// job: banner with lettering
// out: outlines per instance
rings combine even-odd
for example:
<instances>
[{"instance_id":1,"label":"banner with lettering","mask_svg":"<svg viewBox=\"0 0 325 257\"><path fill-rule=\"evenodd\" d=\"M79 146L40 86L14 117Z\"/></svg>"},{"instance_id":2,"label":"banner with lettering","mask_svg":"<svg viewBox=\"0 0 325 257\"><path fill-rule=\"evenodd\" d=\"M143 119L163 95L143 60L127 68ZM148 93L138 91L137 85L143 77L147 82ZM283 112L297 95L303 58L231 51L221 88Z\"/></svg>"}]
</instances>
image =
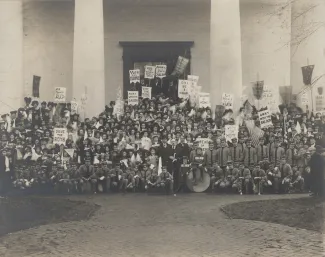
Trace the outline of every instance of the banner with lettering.
<instances>
[{"instance_id":1,"label":"banner with lettering","mask_svg":"<svg viewBox=\"0 0 325 257\"><path fill-rule=\"evenodd\" d=\"M55 89L54 102L66 102L66 88L62 87L56 87Z\"/></svg>"},{"instance_id":2,"label":"banner with lettering","mask_svg":"<svg viewBox=\"0 0 325 257\"><path fill-rule=\"evenodd\" d=\"M273 126L272 119L271 121L271 116L269 110L265 110L263 111L259 111L258 113L260 124L260 126L263 130L263 128L267 128Z\"/></svg>"},{"instance_id":3,"label":"banner with lettering","mask_svg":"<svg viewBox=\"0 0 325 257\"><path fill-rule=\"evenodd\" d=\"M222 96L222 105L225 106L226 111L228 109L233 109L233 95L231 94L223 93Z\"/></svg>"},{"instance_id":4,"label":"banner with lettering","mask_svg":"<svg viewBox=\"0 0 325 257\"><path fill-rule=\"evenodd\" d=\"M154 79L155 75L155 71L156 67L154 66L145 66L145 71L144 78L149 79Z\"/></svg>"},{"instance_id":5,"label":"banner with lettering","mask_svg":"<svg viewBox=\"0 0 325 257\"><path fill-rule=\"evenodd\" d=\"M316 104L315 107L316 111L320 111L324 109L325 105L324 104L324 96L322 95L316 95L315 100L316 100L315 103Z\"/></svg>"},{"instance_id":6,"label":"banner with lettering","mask_svg":"<svg viewBox=\"0 0 325 257\"><path fill-rule=\"evenodd\" d=\"M54 128L53 144L63 145L61 144L65 145L66 141L68 137L67 129L65 128Z\"/></svg>"},{"instance_id":7,"label":"banner with lettering","mask_svg":"<svg viewBox=\"0 0 325 257\"><path fill-rule=\"evenodd\" d=\"M179 56L175 67L174 70L171 75L175 75L178 76L184 73L185 70L189 62L189 59L188 59L184 57Z\"/></svg>"},{"instance_id":8,"label":"banner with lettering","mask_svg":"<svg viewBox=\"0 0 325 257\"><path fill-rule=\"evenodd\" d=\"M166 77L167 65L156 65L156 77L157 77L161 79L164 77Z\"/></svg>"},{"instance_id":9,"label":"banner with lettering","mask_svg":"<svg viewBox=\"0 0 325 257\"><path fill-rule=\"evenodd\" d=\"M231 142L233 138L239 139L238 138L239 126L237 125L225 125L225 136L226 140Z\"/></svg>"},{"instance_id":10,"label":"banner with lettering","mask_svg":"<svg viewBox=\"0 0 325 257\"><path fill-rule=\"evenodd\" d=\"M149 87L142 86L142 98L144 99L146 98L151 99L151 95L152 89L153 88Z\"/></svg>"},{"instance_id":11,"label":"banner with lettering","mask_svg":"<svg viewBox=\"0 0 325 257\"><path fill-rule=\"evenodd\" d=\"M128 105L138 105L139 101L139 92L137 91L128 91Z\"/></svg>"},{"instance_id":12,"label":"banner with lettering","mask_svg":"<svg viewBox=\"0 0 325 257\"><path fill-rule=\"evenodd\" d=\"M139 82L140 84L140 69L137 69L133 70L129 70L129 75L130 83L135 83Z\"/></svg>"},{"instance_id":13,"label":"banner with lettering","mask_svg":"<svg viewBox=\"0 0 325 257\"><path fill-rule=\"evenodd\" d=\"M301 93L300 100L302 108L303 107L306 107L304 106L309 105L309 100L308 93L307 91L303 91L305 92Z\"/></svg>"},{"instance_id":14,"label":"banner with lettering","mask_svg":"<svg viewBox=\"0 0 325 257\"><path fill-rule=\"evenodd\" d=\"M178 97L184 99L189 97L189 93L190 89L189 88L190 84L188 80L179 80L178 83Z\"/></svg>"},{"instance_id":15,"label":"banner with lettering","mask_svg":"<svg viewBox=\"0 0 325 257\"><path fill-rule=\"evenodd\" d=\"M202 108L211 107L210 98L210 93L205 93L201 92L200 94L199 92L199 108Z\"/></svg>"}]
</instances>

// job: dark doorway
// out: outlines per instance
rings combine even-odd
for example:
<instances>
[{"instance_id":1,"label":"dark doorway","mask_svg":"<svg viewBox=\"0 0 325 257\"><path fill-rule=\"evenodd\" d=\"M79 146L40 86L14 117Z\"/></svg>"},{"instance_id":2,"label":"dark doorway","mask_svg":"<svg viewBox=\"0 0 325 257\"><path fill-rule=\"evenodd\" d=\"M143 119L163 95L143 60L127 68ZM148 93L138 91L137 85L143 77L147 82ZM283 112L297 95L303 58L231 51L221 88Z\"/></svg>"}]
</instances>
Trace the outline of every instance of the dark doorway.
<instances>
[{"instance_id":1,"label":"dark doorway","mask_svg":"<svg viewBox=\"0 0 325 257\"><path fill-rule=\"evenodd\" d=\"M129 70L134 70L132 69L138 68L142 69L142 66L146 65L166 64L167 66L166 78L162 80L162 87L168 87L169 82L170 78L169 76L173 71L179 56L182 56L190 60L191 58L191 48L195 42L189 41L184 42L183 41L179 42L120 42L120 44L123 48L123 89L124 99L127 98L127 91L133 89L129 81ZM184 73L180 78L186 79L188 74L190 74L190 61ZM157 83L154 80L150 81L150 85L149 85L149 81L141 81L146 85L153 86ZM153 96L155 91L153 90Z\"/></svg>"}]
</instances>

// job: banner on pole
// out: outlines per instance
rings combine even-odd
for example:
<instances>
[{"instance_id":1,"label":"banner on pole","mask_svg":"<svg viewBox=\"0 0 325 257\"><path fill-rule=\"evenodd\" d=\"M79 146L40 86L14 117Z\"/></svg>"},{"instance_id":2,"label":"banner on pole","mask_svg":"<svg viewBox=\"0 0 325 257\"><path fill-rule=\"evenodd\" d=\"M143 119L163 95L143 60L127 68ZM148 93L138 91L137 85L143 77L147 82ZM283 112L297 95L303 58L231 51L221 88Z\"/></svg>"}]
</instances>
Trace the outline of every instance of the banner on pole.
<instances>
[{"instance_id":1,"label":"banner on pole","mask_svg":"<svg viewBox=\"0 0 325 257\"><path fill-rule=\"evenodd\" d=\"M54 101L57 102L66 102L66 88L62 87L56 87L55 90Z\"/></svg>"},{"instance_id":2,"label":"banner on pole","mask_svg":"<svg viewBox=\"0 0 325 257\"><path fill-rule=\"evenodd\" d=\"M72 159L73 157L74 151L73 147L72 149L65 149L65 151Z\"/></svg>"},{"instance_id":3,"label":"banner on pole","mask_svg":"<svg viewBox=\"0 0 325 257\"><path fill-rule=\"evenodd\" d=\"M222 105L225 106L226 111L228 109L233 109L233 95L231 94L223 93L222 96Z\"/></svg>"},{"instance_id":4,"label":"banner on pole","mask_svg":"<svg viewBox=\"0 0 325 257\"><path fill-rule=\"evenodd\" d=\"M189 88L190 84L188 80L179 80L178 83L178 97L183 99L188 98L189 94Z\"/></svg>"},{"instance_id":5,"label":"banner on pole","mask_svg":"<svg viewBox=\"0 0 325 257\"><path fill-rule=\"evenodd\" d=\"M145 66L145 71L144 78L149 79L154 79L155 75L155 71L156 67L154 66Z\"/></svg>"},{"instance_id":6,"label":"banner on pole","mask_svg":"<svg viewBox=\"0 0 325 257\"><path fill-rule=\"evenodd\" d=\"M167 65L156 65L156 77L157 77L161 79L164 77L166 77Z\"/></svg>"},{"instance_id":7,"label":"banner on pole","mask_svg":"<svg viewBox=\"0 0 325 257\"><path fill-rule=\"evenodd\" d=\"M273 126L272 119L271 121L271 116L269 110L265 110L263 111L259 111L258 113L260 124L260 126L263 130L263 128L267 128Z\"/></svg>"},{"instance_id":8,"label":"banner on pole","mask_svg":"<svg viewBox=\"0 0 325 257\"><path fill-rule=\"evenodd\" d=\"M34 75L33 78L33 97L35 97L39 98L40 96L39 92L40 86L40 81L41 77L39 76Z\"/></svg>"},{"instance_id":9,"label":"banner on pole","mask_svg":"<svg viewBox=\"0 0 325 257\"><path fill-rule=\"evenodd\" d=\"M139 101L139 92L137 91L128 91L128 105L138 105Z\"/></svg>"},{"instance_id":10,"label":"banner on pole","mask_svg":"<svg viewBox=\"0 0 325 257\"><path fill-rule=\"evenodd\" d=\"M231 142L233 138L234 138L238 139L238 135L239 127L238 125L225 125L225 136L226 140Z\"/></svg>"},{"instance_id":11,"label":"banner on pole","mask_svg":"<svg viewBox=\"0 0 325 257\"><path fill-rule=\"evenodd\" d=\"M202 108L211 107L210 98L210 93L205 93L201 92L200 94L199 92L199 108Z\"/></svg>"},{"instance_id":12,"label":"banner on pole","mask_svg":"<svg viewBox=\"0 0 325 257\"><path fill-rule=\"evenodd\" d=\"M325 105L324 104L324 96L322 95L317 95L315 98L316 102L315 100L315 107L316 111L319 111L324 110Z\"/></svg>"},{"instance_id":13,"label":"banner on pole","mask_svg":"<svg viewBox=\"0 0 325 257\"><path fill-rule=\"evenodd\" d=\"M150 87L148 87L142 86L142 98L144 99L146 98L151 99L152 88Z\"/></svg>"},{"instance_id":14,"label":"banner on pole","mask_svg":"<svg viewBox=\"0 0 325 257\"><path fill-rule=\"evenodd\" d=\"M54 131L53 144L63 145L61 144L65 145L68 135L67 130L66 128L65 128L54 128Z\"/></svg>"},{"instance_id":15,"label":"banner on pole","mask_svg":"<svg viewBox=\"0 0 325 257\"><path fill-rule=\"evenodd\" d=\"M129 75L130 83L138 83L136 82L140 83L140 69L137 69L133 70L129 70Z\"/></svg>"},{"instance_id":16,"label":"banner on pole","mask_svg":"<svg viewBox=\"0 0 325 257\"><path fill-rule=\"evenodd\" d=\"M179 75L183 74L189 62L189 59L188 59L184 57L179 56L175 67L174 70L171 75L179 76Z\"/></svg>"}]
</instances>

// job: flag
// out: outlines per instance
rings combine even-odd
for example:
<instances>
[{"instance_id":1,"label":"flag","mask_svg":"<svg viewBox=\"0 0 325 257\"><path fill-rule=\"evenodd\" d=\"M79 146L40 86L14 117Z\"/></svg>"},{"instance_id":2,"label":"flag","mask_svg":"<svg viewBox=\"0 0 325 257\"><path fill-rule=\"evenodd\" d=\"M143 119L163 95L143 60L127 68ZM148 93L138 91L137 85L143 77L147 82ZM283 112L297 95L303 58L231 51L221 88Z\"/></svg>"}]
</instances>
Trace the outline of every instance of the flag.
<instances>
[{"instance_id":1,"label":"flag","mask_svg":"<svg viewBox=\"0 0 325 257\"><path fill-rule=\"evenodd\" d=\"M314 67L314 65L307 65L309 66L305 66L301 68L302 70L303 79L303 83L306 85L311 85L312 76Z\"/></svg>"},{"instance_id":2,"label":"flag","mask_svg":"<svg viewBox=\"0 0 325 257\"><path fill-rule=\"evenodd\" d=\"M259 143L259 138L260 138L264 135L264 131L262 130L258 127L256 127L255 122L254 120L246 120L245 122L251 138L253 147L254 146L257 146Z\"/></svg>"},{"instance_id":3,"label":"flag","mask_svg":"<svg viewBox=\"0 0 325 257\"><path fill-rule=\"evenodd\" d=\"M158 166L158 175L160 175L162 171L162 161L161 157L159 157Z\"/></svg>"},{"instance_id":4,"label":"flag","mask_svg":"<svg viewBox=\"0 0 325 257\"><path fill-rule=\"evenodd\" d=\"M297 133L300 134L301 132L301 127L299 122L297 122L296 129Z\"/></svg>"},{"instance_id":5,"label":"flag","mask_svg":"<svg viewBox=\"0 0 325 257\"><path fill-rule=\"evenodd\" d=\"M73 147L72 149L65 149L65 151L72 159L73 157L74 151Z\"/></svg>"}]
</instances>

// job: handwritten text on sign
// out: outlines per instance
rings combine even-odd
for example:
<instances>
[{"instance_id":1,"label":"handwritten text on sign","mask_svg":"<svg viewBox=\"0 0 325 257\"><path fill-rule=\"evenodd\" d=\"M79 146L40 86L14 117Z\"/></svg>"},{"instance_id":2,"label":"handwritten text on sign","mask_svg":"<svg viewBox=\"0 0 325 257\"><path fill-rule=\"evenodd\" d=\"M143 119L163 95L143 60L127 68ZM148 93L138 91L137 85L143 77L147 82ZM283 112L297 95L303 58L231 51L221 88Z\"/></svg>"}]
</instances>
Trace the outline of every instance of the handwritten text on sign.
<instances>
[{"instance_id":1,"label":"handwritten text on sign","mask_svg":"<svg viewBox=\"0 0 325 257\"><path fill-rule=\"evenodd\" d=\"M71 101L71 113L73 114L77 113L78 109L78 103L75 101Z\"/></svg>"},{"instance_id":2,"label":"handwritten text on sign","mask_svg":"<svg viewBox=\"0 0 325 257\"><path fill-rule=\"evenodd\" d=\"M157 67L153 66L145 66L145 78L150 79L154 79L155 75L155 68Z\"/></svg>"},{"instance_id":3,"label":"handwritten text on sign","mask_svg":"<svg viewBox=\"0 0 325 257\"><path fill-rule=\"evenodd\" d=\"M161 78L165 77L166 75L167 65L156 65L156 77Z\"/></svg>"},{"instance_id":4,"label":"handwritten text on sign","mask_svg":"<svg viewBox=\"0 0 325 257\"><path fill-rule=\"evenodd\" d=\"M212 142L212 140L208 138L197 138L196 140L198 143L198 147L203 148L201 149L205 150L209 149L209 142Z\"/></svg>"},{"instance_id":5,"label":"handwritten text on sign","mask_svg":"<svg viewBox=\"0 0 325 257\"><path fill-rule=\"evenodd\" d=\"M54 101L57 102L65 102L66 100L66 88L62 87L56 87L55 90Z\"/></svg>"},{"instance_id":6,"label":"handwritten text on sign","mask_svg":"<svg viewBox=\"0 0 325 257\"><path fill-rule=\"evenodd\" d=\"M181 98L188 98L189 94L189 88L190 84L188 80L179 80L178 85L178 97Z\"/></svg>"},{"instance_id":7,"label":"handwritten text on sign","mask_svg":"<svg viewBox=\"0 0 325 257\"><path fill-rule=\"evenodd\" d=\"M63 145L61 144L65 145L67 138L67 129L65 128L54 128L54 133L53 144L54 144Z\"/></svg>"},{"instance_id":8,"label":"handwritten text on sign","mask_svg":"<svg viewBox=\"0 0 325 257\"><path fill-rule=\"evenodd\" d=\"M131 105L138 105L139 99L138 91L128 91L128 104Z\"/></svg>"},{"instance_id":9,"label":"handwritten text on sign","mask_svg":"<svg viewBox=\"0 0 325 257\"><path fill-rule=\"evenodd\" d=\"M199 108L204 108L209 107L211 106L210 101L210 94L208 93L199 93Z\"/></svg>"},{"instance_id":10,"label":"handwritten text on sign","mask_svg":"<svg viewBox=\"0 0 325 257\"><path fill-rule=\"evenodd\" d=\"M322 95L317 95L316 98L316 111L320 111L324 109L324 96Z\"/></svg>"},{"instance_id":11,"label":"handwritten text on sign","mask_svg":"<svg viewBox=\"0 0 325 257\"><path fill-rule=\"evenodd\" d=\"M271 116L269 110L266 110L258 112L260 122L260 126L261 128L265 128L269 127L273 125L272 123Z\"/></svg>"},{"instance_id":12,"label":"handwritten text on sign","mask_svg":"<svg viewBox=\"0 0 325 257\"><path fill-rule=\"evenodd\" d=\"M146 98L151 99L151 94L152 88L150 87L146 87L142 86L142 98L144 99Z\"/></svg>"},{"instance_id":13,"label":"handwritten text on sign","mask_svg":"<svg viewBox=\"0 0 325 257\"><path fill-rule=\"evenodd\" d=\"M227 141L231 141L234 138L238 139L238 133L239 129L238 125L225 125L225 137Z\"/></svg>"},{"instance_id":14,"label":"handwritten text on sign","mask_svg":"<svg viewBox=\"0 0 325 257\"><path fill-rule=\"evenodd\" d=\"M129 73L130 83L135 83L140 82L140 69L136 69L134 70L129 70Z\"/></svg>"},{"instance_id":15,"label":"handwritten text on sign","mask_svg":"<svg viewBox=\"0 0 325 257\"><path fill-rule=\"evenodd\" d=\"M223 93L222 96L222 105L225 106L225 109L233 109L233 95L231 94Z\"/></svg>"}]
</instances>

